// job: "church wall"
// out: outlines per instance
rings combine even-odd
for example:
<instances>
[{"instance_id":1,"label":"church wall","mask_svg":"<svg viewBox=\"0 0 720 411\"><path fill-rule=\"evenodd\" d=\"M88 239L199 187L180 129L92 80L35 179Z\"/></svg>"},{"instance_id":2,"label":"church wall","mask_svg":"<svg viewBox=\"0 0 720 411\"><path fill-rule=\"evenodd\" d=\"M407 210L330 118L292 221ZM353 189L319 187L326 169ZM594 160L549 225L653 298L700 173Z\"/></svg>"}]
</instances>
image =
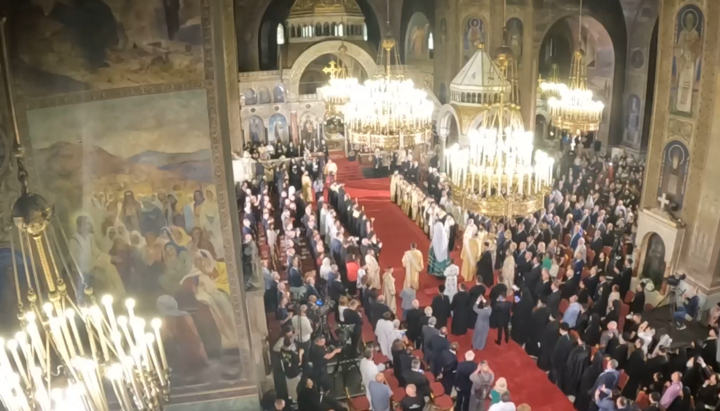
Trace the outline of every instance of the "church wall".
<instances>
[{"instance_id":1,"label":"church wall","mask_svg":"<svg viewBox=\"0 0 720 411\"><path fill-rule=\"evenodd\" d=\"M10 36L16 85L15 95L20 131L31 176L31 188L55 204L58 219L69 237L76 235L76 218L83 215L93 222L92 239L100 250L96 264L86 280L98 296L109 292L119 300L126 296L137 299L136 311L148 317L160 316L167 322L183 317L197 330L198 341L190 335L168 335L165 343L172 369L172 396L174 404L257 394L260 345L249 337L262 321L248 318L239 256L240 244L232 176L228 176L231 140L241 127L237 92L227 91L225 84L237 84L236 61L231 1L187 0L180 10L166 10L162 1L133 0L120 9L113 0L92 0L96 7L90 15L68 6L61 10L79 18L105 22L101 25L71 24L49 12L60 2L44 2L51 10L43 10L30 0L13 2ZM195 358L177 357L177 347L196 343ZM4 187L13 187L11 169L0 164ZM206 296L195 295L193 285L198 281ZM194 247L191 236L204 238L201 247ZM2 317L15 316L15 309L2 310ZM171 308L176 303L181 315ZM2 289L13 288L5 282Z\"/></svg>"},{"instance_id":2,"label":"church wall","mask_svg":"<svg viewBox=\"0 0 720 411\"><path fill-rule=\"evenodd\" d=\"M641 147L644 124L644 113L646 104L653 104L646 100L647 92L648 84L648 72L650 61L650 47L653 30L659 14L659 2L655 0L647 0L639 2L632 2L628 1L622 2L628 28L628 50L626 72L626 85L623 95L622 105L623 109L623 135L620 145L638 153L644 147Z\"/></svg>"},{"instance_id":3,"label":"church wall","mask_svg":"<svg viewBox=\"0 0 720 411\"><path fill-rule=\"evenodd\" d=\"M716 160L720 152L720 130L717 121L720 110L716 97L720 91L716 69L720 39L717 25L704 23L715 21L720 15L720 5L716 2L696 2L664 0L661 9L658 45L658 67L655 100L642 205L647 208L656 207L662 194L678 206L670 205L674 215L687 225L687 241L683 243L678 270L687 273L693 283L699 285L703 292L714 293L720 291L720 274L717 269L720 221L720 189L717 184L720 168ZM688 70L692 75L687 90L693 90L678 102L678 58L680 51L689 56L692 50L694 68ZM687 146L689 159L674 161L668 149L676 140ZM691 24L692 28L684 27L678 16L689 10L699 15L701 24Z\"/></svg>"}]
</instances>

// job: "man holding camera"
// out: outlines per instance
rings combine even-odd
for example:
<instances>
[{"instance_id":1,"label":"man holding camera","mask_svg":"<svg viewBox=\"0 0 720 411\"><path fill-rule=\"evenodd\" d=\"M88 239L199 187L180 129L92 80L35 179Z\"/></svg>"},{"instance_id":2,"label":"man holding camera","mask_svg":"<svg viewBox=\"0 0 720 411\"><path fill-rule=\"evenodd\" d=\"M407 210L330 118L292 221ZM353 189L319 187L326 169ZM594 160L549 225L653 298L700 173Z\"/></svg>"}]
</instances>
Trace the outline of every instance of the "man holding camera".
<instances>
[{"instance_id":1,"label":"man holding camera","mask_svg":"<svg viewBox=\"0 0 720 411\"><path fill-rule=\"evenodd\" d=\"M323 391L331 388L331 382L327 372L328 360L331 360L336 355L341 352L341 348L336 348L328 352L325 346L326 340L324 336L319 335L309 349L307 359L307 375L317 383Z\"/></svg>"}]
</instances>

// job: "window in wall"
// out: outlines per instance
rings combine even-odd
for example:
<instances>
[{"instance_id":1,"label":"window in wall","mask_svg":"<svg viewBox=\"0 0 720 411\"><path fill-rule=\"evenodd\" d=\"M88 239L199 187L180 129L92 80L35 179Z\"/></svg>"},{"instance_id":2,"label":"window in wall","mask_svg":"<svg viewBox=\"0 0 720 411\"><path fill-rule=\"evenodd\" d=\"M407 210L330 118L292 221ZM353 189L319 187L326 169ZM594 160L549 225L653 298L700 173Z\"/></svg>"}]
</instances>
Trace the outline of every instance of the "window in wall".
<instances>
[{"instance_id":1,"label":"window in wall","mask_svg":"<svg viewBox=\"0 0 720 411\"><path fill-rule=\"evenodd\" d=\"M430 32L428 38L428 50L433 51L434 49L434 43L433 36L432 32Z\"/></svg>"},{"instance_id":2,"label":"window in wall","mask_svg":"<svg viewBox=\"0 0 720 411\"><path fill-rule=\"evenodd\" d=\"M344 26L341 22L338 26L338 36L340 37L344 36L344 31L343 33Z\"/></svg>"},{"instance_id":3,"label":"window in wall","mask_svg":"<svg viewBox=\"0 0 720 411\"><path fill-rule=\"evenodd\" d=\"M368 39L368 35L367 24L364 24L363 27L363 37L364 41L367 41Z\"/></svg>"},{"instance_id":4,"label":"window in wall","mask_svg":"<svg viewBox=\"0 0 720 411\"><path fill-rule=\"evenodd\" d=\"M277 41L277 45L281 45L285 44L285 35L284 28L283 24L278 24L276 31Z\"/></svg>"}]
</instances>

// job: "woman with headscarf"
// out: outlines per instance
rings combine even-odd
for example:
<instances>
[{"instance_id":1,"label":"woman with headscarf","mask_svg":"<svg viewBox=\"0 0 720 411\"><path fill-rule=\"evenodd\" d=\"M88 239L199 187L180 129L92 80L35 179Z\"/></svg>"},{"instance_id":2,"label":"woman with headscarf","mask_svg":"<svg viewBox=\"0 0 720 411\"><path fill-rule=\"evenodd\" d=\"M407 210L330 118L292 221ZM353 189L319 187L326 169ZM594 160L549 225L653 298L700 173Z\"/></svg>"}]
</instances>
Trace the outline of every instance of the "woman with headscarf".
<instances>
[{"instance_id":1,"label":"woman with headscarf","mask_svg":"<svg viewBox=\"0 0 720 411\"><path fill-rule=\"evenodd\" d=\"M588 325L583 334L583 341L588 345L592 347L596 346L600 342L600 338L602 331L600 323L600 319L599 314L595 313L591 315Z\"/></svg>"},{"instance_id":2,"label":"woman with headscarf","mask_svg":"<svg viewBox=\"0 0 720 411\"><path fill-rule=\"evenodd\" d=\"M588 411L595 394L590 392L599 376L603 371L603 365L604 359L601 353L598 350L593 356L591 365L583 372L573 406L578 411Z\"/></svg>"},{"instance_id":3,"label":"woman with headscarf","mask_svg":"<svg viewBox=\"0 0 720 411\"><path fill-rule=\"evenodd\" d=\"M115 227L111 226L106 229L106 235L102 239L100 243L100 249L105 252L109 252L113 246L117 237L117 231Z\"/></svg>"},{"instance_id":4,"label":"woman with headscarf","mask_svg":"<svg viewBox=\"0 0 720 411\"><path fill-rule=\"evenodd\" d=\"M163 246L163 253L164 271L158 281L167 294L174 296L180 289L182 280L190 271L193 267L193 257L186 249L175 244L171 240Z\"/></svg>"},{"instance_id":5,"label":"woman with headscarf","mask_svg":"<svg viewBox=\"0 0 720 411\"><path fill-rule=\"evenodd\" d=\"M496 403L500 402L502 395L506 393L509 395L510 393L507 386L507 380L503 377L499 377L496 381L494 386L490 393L490 405L496 404Z\"/></svg>"},{"instance_id":6,"label":"woman with headscarf","mask_svg":"<svg viewBox=\"0 0 720 411\"><path fill-rule=\"evenodd\" d=\"M219 208L216 197L214 186L208 186L205 191L205 200L202 206L199 224L196 220L196 225L204 229L208 235L208 239L214 246L216 254L218 260L224 260L224 254L221 223L220 224Z\"/></svg>"},{"instance_id":7,"label":"woman with headscarf","mask_svg":"<svg viewBox=\"0 0 720 411\"><path fill-rule=\"evenodd\" d=\"M521 290L521 295L518 302L513 303L511 323L511 338L521 346L522 346L528 341L529 335L529 326L532 313L535 304L529 289L525 287Z\"/></svg>"},{"instance_id":8,"label":"woman with headscarf","mask_svg":"<svg viewBox=\"0 0 720 411\"><path fill-rule=\"evenodd\" d=\"M232 304L230 300L230 295L220 290L213 279L203 271L207 271L212 274L214 270L212 266L214 262L209 259L209 252L198 258L191 267L188 273L181 278L180 283L183 289L192 291L197 302L207 307L210 313L220 335L221 344L222 350L235 349L238 347L237 335L235 329ZM166 248L171 245L166 245ZM198 268L199 265L202 269Z\"/></svg>"},{"instance_id":9,"label":"woman with headscarf","mask_svg":"<svg viewBox=\"0 0 720 411\"><path fill-rule=\"evenodd\" d=\"M187 249L192 253L195 254L200 250L204 250L208 251L212 255L213 259L217 259L214 246L206 237L203 229L199 227L194 227L191 232L190 237L191 239L187 245Z\"/></svg>"},{"instance_id":10,"label":"woman with headscarf","mask_svg":"<svg viewBox=\"0 0 720 411\"><path fill-rule=\"evenodd\" d=\"M429 252L427 273L439 277L444 276L445 269L451 264L448 251L449 241L445 227L442 221L437 221L433 227L433 233L432 240Z\"/></svg>"},{"instance_id":11,"label":"woman with headscarf","mask_svg":"<svg viewBox=\"0 0 720 411\"><path fill-rule=\"evenodd\" d=\"M230 293L229 281L225 263L221 262L217 262L207 250L198 250L195 254L195 260L194 264L196 268L209 277L214 281L217 288L225 292L229 297Z\"/></svg>"},{"instance_id":12,"label":"woman with headscarf","mask_svg":"<svg viewBox=\"0 0 720 411\"><path fill-rule=\"evenodd\" d=\"M327 281L331 281L329 277L331 272L332 272L332 264L330 258L325 257L322 261L322 265L321 265L319 270L320 278L321 278Z\"/></svg>"},{"instance_id":13,"label":"woman with headscarf","mask_svg":"<svg viewBox=\"0 0 720 411\"><path fill-rule=\"evenodd\" d=\"M380 269L379 265L372 252L369 252L364 259L366 266L366 274L368 277L368 287L373 289L380 290L382 286L380 274Z\"/></svg>"}]
</instances>

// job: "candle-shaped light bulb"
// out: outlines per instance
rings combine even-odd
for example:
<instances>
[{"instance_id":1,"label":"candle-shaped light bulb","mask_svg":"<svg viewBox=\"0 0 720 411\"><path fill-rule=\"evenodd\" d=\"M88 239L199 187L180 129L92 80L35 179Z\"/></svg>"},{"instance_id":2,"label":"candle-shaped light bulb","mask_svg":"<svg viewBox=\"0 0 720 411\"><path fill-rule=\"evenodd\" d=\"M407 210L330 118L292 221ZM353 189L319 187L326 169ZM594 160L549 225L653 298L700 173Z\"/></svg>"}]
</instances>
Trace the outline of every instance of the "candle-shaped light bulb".
<instances>
[{"instance_id":1,"label":"candle-shaped light bulb","mask_svg":"<svg viewBox=\"0 0 720 411\"><path fill-rule=\"evenodd\" d=\"M53 316L53 307L51 303L44 303L42 309L43 307L43 310L49 318Z\"/></svg>"}]
</instances>

